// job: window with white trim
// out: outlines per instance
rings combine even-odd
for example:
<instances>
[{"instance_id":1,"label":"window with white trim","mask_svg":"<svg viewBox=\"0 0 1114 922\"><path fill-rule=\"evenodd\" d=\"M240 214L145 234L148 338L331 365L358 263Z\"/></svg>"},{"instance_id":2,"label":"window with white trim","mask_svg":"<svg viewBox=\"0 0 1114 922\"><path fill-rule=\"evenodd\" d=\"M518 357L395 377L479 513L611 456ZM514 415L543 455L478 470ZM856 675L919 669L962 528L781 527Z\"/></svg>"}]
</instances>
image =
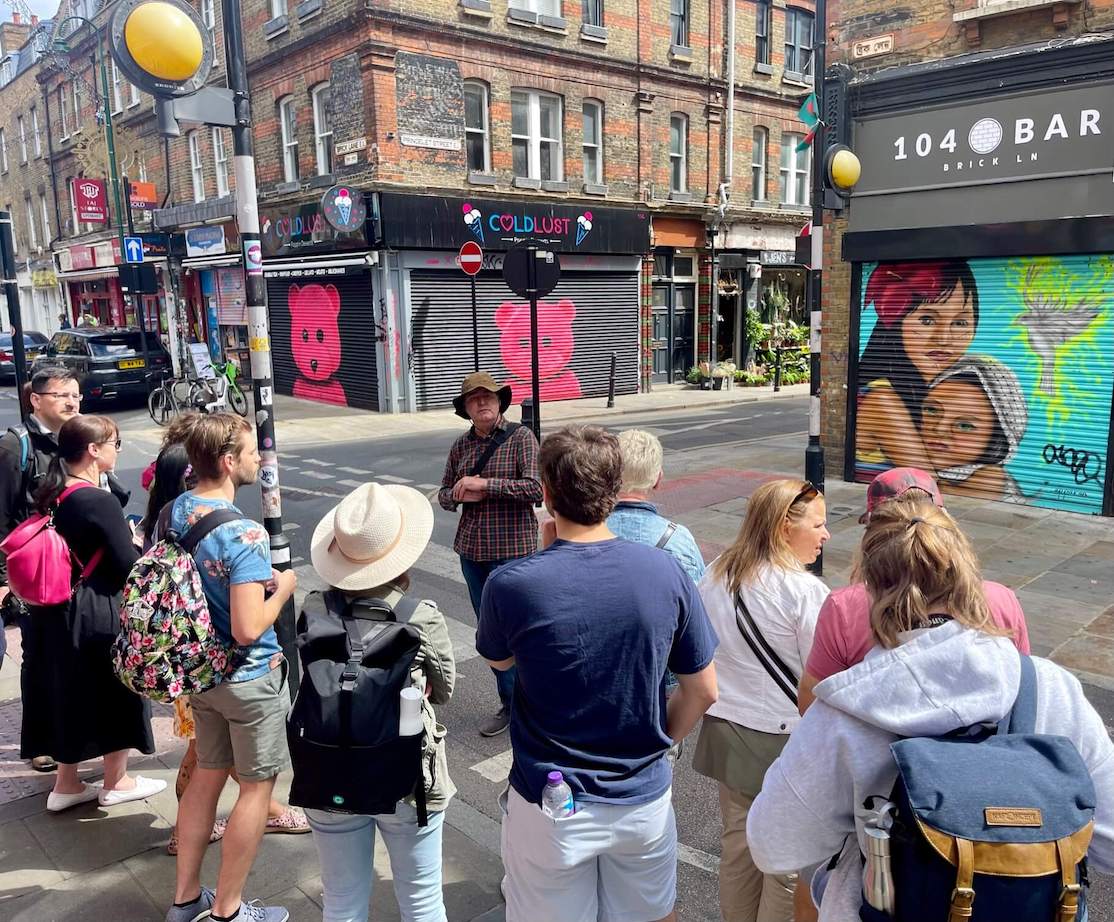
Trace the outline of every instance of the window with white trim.
<instances>
[{"instance_id":1,"label":"window with white trim","mask_svg":"<svg viewBox=\"0 0 1114 922\"><path fill-rule=\"evenodd\" d=\"M73 105L74 128L73 129L74 134L82 132L82 105L81 84L80 77L75 77L71 82Z\"/></svg>"},{"instance_id":2,"label":"window with white trim","mask_svg":"<svg viewBox=\"0 0 1114 922\"><path fill-rule=\"evenodd\" d=\"M28 232L29 246L32 251L38 248L38 237L35 224L35 220L31 198L28 195L25 199L25 209L28 226Z\"/></svg>"},{"instance_id":3,"label":"window with white trim","mask_svg":"<svg viewBox=\"0 0 1114 922\"><path fill-rule=\"evenodd\" d=\"M811 81L812 71L813 36L814 14L809 11L790 7L786 9L785 53L785 70L787 74Z\"/></svg>"},{"instance_id":4,"label":"window with white trim","mask_svg":"<svg viewBox=\"0 0 1114 922\"><path fill-rule=\"evenodd\" d=\"M120 75L114 58L111 63L112 105L112 114L118 114L123 110L122 91L122 84Z\"/></svg>"},{"instance_id":5,"label":"window with white trim","mask_svg":"<svg viewBox=\"0 0 1114 922\"><path fill-rule=\"evenodd\" d=\"M467 164L470 172L489 173L491 169L489 138L489 101L487 84L477 81L465 81L464 86L466 147L467 151Z\"/></svg>"},{"instance_id":6,"label":"window with white trim","mask_svg":"<svg viewBox=\"0 0 1114 922\"><path fill-rule=\"evenodd\" d=\"M537 91L512 89L511 93L512 113L512 151L513 171L515 176L543 181L561 181L563 177L562 97Z\"/></svg>"},{"instance_id":7,"label":"window with white trim","mask_svg":"<svg viewBox=\"0 0 1114 922\"><path fill-rule=\"evenodd\" d=\"M561 16L561 0L508 0L508 6L512 8L519 9L541 15L556 17Z\"/></svg>"},{"instance_id":8,"label":"window with white trim","mask_svg":"<svg viewBox=\"0 0 1114 922\"><path fill-rule=\"evenodd\" d=\"M297 123L297 115L294 98L288 96L280 101L279 108L282 148L282 157L284 178L285 182L296 182L299 178Z\"/></svg>"},{"instance_id":9,"label":"window with white trim","mask_svg":"<svg viewBox=\"0 0 1114 922\"><path fill-rule=\"evenodd\" d=\"M20 146L20 162L25 164L28 160L28 152L26 132L25 118L21 115L17 117L17 124Z\"/></svg>"},{"instance_id":10,"label":"window with white trim","mask_svg":"<svg viewBox=\"0 0 1114 922\"><path fill-rule=\"evenodd\" d=\"M19 243L18 236L16 230L16 222L14 219L14 213L11 204L6 205L6 210L12 217L10 226L11 230L13 252L17 253L21 250Z\"/></svg>"},{"instance_id":11,"label":"window with white trim","mask_svg":"<svg viewBox=\"0 0 1114 922\"><path fill-rule=\"evenodd\" d=\"M205 200L205 192L204 175L200 149L200 140L198 131L194 130L188 134L188 142L194 202L201 202Z\"/></svg>"},{"instance_id":12,"label":"window with white trim","mask_svg":"<svg viewBox=\"0 0 1114 922\"><path fill-rule=\"evenodd\" d=\"M331 96L330 83L323 83L312 89L312 100L317 176L333 173L333 150L332 131L329 111Z\"/></svg>"},{"instance_id":13,"label":"window with white trim","mask_svg":"<svg viewBox=\"0 0 1114 922\"><path fill-rule=\"evenodd\" d=\"M130 108L139 104L140 102L140 91L137 85L133 83L129 83L129 98L128 107Z\"/></svg>"},{"instance_id":14,"label":"window with white trim","mask_svg":"<svg viewBox=\"0 0 1114 922\"><path fill-rule=\"evenodd\" d=\"M68 121L68 105L67 100L66 87L63 85L58 88L59 122L60 120L60 139L67 140L70 136Z\"/></svg>"},{"instance_id":15,"label":"window with white trim","mask_svg":"<svg viewBox=\"0 0 1114 922\"><path fill-rule=\"evenodd\" d=\"M671 43L676 46L688 47L689 41L689 9L688 0L670 0L670 25Z\"/></svg>"},{"instance_id":16,"label":"window with white trim","mask_svg":"<svg viewBox=\"0 0 1114 922\"><path fill-rule=\"evenodd\" d=\"M587 98L583 103L583 158L584 180L586 184L600 185L604 183L603 156L603 103L597 100Z\"/></svg>"},{"instance_id":17,"label":"window with white trim","mask_svg":"<svg viewBox=\"0 0 1114 922\"><path fill-rule=\"evenodd\" d=\"M138 162L138 178L140 182L148 182L148 175L145 160L140 151L136 151L136 158Z\"/></svg>"},{"instance_id":18,"label":"window with white trim","mask_svg":"<svg viewBox=\"0 0 1114 922\"><path fill-rule=\"evenodd\" d=\"M200 7L201 17L205 26L215 38L215 0L201 0Z\"/></svg>"},{"instance_id":19,"label":"window with white trim","mask_svg":"<svg viewBox=\"0 0 1114 922\"><path fill-rule=\"evenodd\" d=\"M7 173L9 169L8 157L8 153L5 129L0 128L0 172Z\"/></svg>"},{"instance_id":20,"label":"window with white trim","mask_svg":"<svg viewBox=\"0 0 1114 922\"><path fill-rule=\"evenodd\" d=\"M683 113L673 113L670 117L670 192L687 192L688 117Z\"/></svg>"},{"instance_id":21,"label":"window with white trim","mask_svg":"<svg viewBox=\"0 0 1114 922\"><path fill-rule=\"evenodd\" d=\"M805 206L809 204L809 195L808 182L811 147L798 151L796 146L803 142L803 135L795 133L782 134L781 145L781 172L782 194L782 204Z\"/></svg>"},{"instance_id":22,"label":"window with white trim","mask_svg":"<svg viewBox=\"0 0 1114 922\"><path fill-rule=\"evenodd\" d=\"M39 192L39 199L44 245L49 245L51 239L51 235L48 206L45 192Z\"/></svg>"},{"instance_id":23,"label":"window with white trim","mask_svg":"<svg viewBox=\"0 0 1114 922\"><path fill-rule=\"evenodd\" d=\"M270 0L270 6L271 18L274 19L287 15L288 9L287 0Z\"/></svg>"},{"instance_id":24,"label":"window with white trim","mask_svg":"<svg viewBox=\"0 0 1114 922\"><path fill-rule=\"evenodd\" d=\"M770 41L772 0L756 0L756 22L755 61L759 64L770 64Z\"/></svg>"},{"instance_id":25,"label":"window with white trim","mask_svg":"<svg viewBox=\"0 0 1114 922\"><path fill-rule=\"evenodd\" d=\"M69 199L71 211L71 223L72 233L77 236L80 232L74 187L74 176L67 178L67 187L69 191Z\"/></svg>"},{"instance_id":26,"label":"window with white trim","mask_svg":"<svg viewBox=\"0 0 1114 922\"><path fill-rule=\"evenodd\" d=\"M33 147L34 155L38 159L42 154L42 142L38 116L37 107L33 106L30 111L31 115Z\"/></svg>"},{"instance_id":27,"label":"window with white trim","mask_svg":"<svg viewBox=\"0 0 1114 922\"><path fill-rule=\"evenodd\" d=\"M582 15L584 24L599 27L604 27L604 0L582 0Z\"/></svg>"},{"instance_id":28,"label":"window with white trim","mask_svg":"<svg viewBox=\"0 0 1114 922\"><path fill-rule=\"evenodd\" d=\"M229 195L228 157L223 129L218 127L212 127L212 142L218 197Z\"/></svg>"},{"instance_id":29,"label":"window with white trim","mask_svg":"<svg viewBox=\"0 0 1114 922\"><path fill-rule=\"evenodd\" d=\"M767 172L768 130L762 127L755 127L753 131L752 150L752 200L758 202L767 200Z\"/></svg>"}]
</instances>

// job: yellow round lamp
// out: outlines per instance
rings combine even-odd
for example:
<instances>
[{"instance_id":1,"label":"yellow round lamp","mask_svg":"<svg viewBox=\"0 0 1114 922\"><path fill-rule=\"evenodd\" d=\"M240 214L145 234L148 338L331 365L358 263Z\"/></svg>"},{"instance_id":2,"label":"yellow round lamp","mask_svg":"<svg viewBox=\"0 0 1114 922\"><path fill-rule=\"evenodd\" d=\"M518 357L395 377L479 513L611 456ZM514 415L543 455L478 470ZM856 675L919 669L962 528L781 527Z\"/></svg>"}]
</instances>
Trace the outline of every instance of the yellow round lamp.
<instances>
[{"instance_id":1,"label":"yellow round lamp","mask_svg":"<svg viewBox=\"0 0 1114 922\"><path fill-rule=\"evenodd\" d=\"M845 190L851 189L857 182L861 175L861 163L858 157L847 147L836 151L830 163L829 172L832 182L837 188Z\"/></svg>"},{"instance_id":2,"label":"yellow round lamp","mask_svg":"<svg viewBox=\"0 0 1114 922\"><path fill-rule=\"evenodd\" d=\"M137 7L128 15L124 29L124 43L136 64L157 79L179 82L189 80L198 70L202 63L204 50L202 36L195 23L186 13L169 3L153 0Z\"/></svg>"}]
</instances>

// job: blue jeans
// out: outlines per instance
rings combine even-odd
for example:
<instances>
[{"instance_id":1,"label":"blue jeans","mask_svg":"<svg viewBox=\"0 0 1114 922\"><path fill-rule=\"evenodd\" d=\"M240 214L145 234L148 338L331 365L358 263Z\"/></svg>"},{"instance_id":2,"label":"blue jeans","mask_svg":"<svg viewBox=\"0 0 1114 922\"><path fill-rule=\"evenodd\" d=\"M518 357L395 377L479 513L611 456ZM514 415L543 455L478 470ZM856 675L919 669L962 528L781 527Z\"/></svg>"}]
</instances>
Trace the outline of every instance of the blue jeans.
<instances>
[{"instance_id":1,"label":"blue jeans","mask_svg":"<svg viewBox=\"0 0 1114 922\"><path fill-rule=\"evenodd\" d=\"M398 802L395 814L355 815L306 810L319 859L324 898L323 922L367 922L374 875L373 862L376 828L381 833L389 855L396 897L403 922L447 922L442 889L442 831L444 812L430 813L427 827L418 826L415 808L404 802Z\"/></svg>"},{"instance_id":2,"label":"blue jeans","mask_svg":"<svg viewBox=\"0 0 1114 922\"><path fill-rule=\"evenodd\" d=\"M468 588L470 599L478 621L479 620L483 588L492 571L509 561L505 559L490 561L476 561L461 556L461 568ZM509 708L513 697L516 670L512 665L511 669L503 671L492 669L495 678L498 694L502 707Z\"/></svg>"}]
</instances>

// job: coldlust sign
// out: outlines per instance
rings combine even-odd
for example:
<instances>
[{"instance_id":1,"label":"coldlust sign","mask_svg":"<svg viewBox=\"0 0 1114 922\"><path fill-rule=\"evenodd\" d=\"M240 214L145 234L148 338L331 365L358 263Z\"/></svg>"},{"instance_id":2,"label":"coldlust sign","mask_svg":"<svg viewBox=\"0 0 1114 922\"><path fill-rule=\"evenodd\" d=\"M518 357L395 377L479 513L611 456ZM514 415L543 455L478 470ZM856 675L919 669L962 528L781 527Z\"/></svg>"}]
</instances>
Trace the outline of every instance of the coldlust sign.
<instances>
[{"instance_id":1,"label":"coldlust sign","mask_svg":"<svg viewBox=\"0 0 1114 922\"><path fill-rule=\"evenodd\" d=\"M987 100L946 108L929 109L864 119L854 124L854 147L862 162L862 177L852 198L851 231L1050 219L1076 216L1114 214L1114 83L1104 83Z\"/></svg>"}]
</instances>

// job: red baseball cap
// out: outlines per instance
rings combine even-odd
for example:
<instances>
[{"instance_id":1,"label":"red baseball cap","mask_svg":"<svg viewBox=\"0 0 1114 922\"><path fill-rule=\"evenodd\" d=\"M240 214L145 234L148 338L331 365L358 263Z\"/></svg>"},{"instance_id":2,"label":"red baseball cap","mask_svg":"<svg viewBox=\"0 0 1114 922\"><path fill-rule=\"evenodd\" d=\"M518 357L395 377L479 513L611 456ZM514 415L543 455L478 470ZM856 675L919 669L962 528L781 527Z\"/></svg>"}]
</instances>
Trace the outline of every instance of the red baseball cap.
<instances>
[{"instance_id":1,"label":"red baseball cap","mask_svg":"<svg viewBox=\"0 0 1114 922\"><path fill-rule=\"evenodd\" d=\"M912 489L921 490L929 496L937 507L944 508L944 502L938 486L933 477L924 470L910 467L897 467L877 475L868 487L866 501L866 510L858 522L865 524L869 519L872 512L881 504L902 495Z\"/></svg>"}]
</instances>

